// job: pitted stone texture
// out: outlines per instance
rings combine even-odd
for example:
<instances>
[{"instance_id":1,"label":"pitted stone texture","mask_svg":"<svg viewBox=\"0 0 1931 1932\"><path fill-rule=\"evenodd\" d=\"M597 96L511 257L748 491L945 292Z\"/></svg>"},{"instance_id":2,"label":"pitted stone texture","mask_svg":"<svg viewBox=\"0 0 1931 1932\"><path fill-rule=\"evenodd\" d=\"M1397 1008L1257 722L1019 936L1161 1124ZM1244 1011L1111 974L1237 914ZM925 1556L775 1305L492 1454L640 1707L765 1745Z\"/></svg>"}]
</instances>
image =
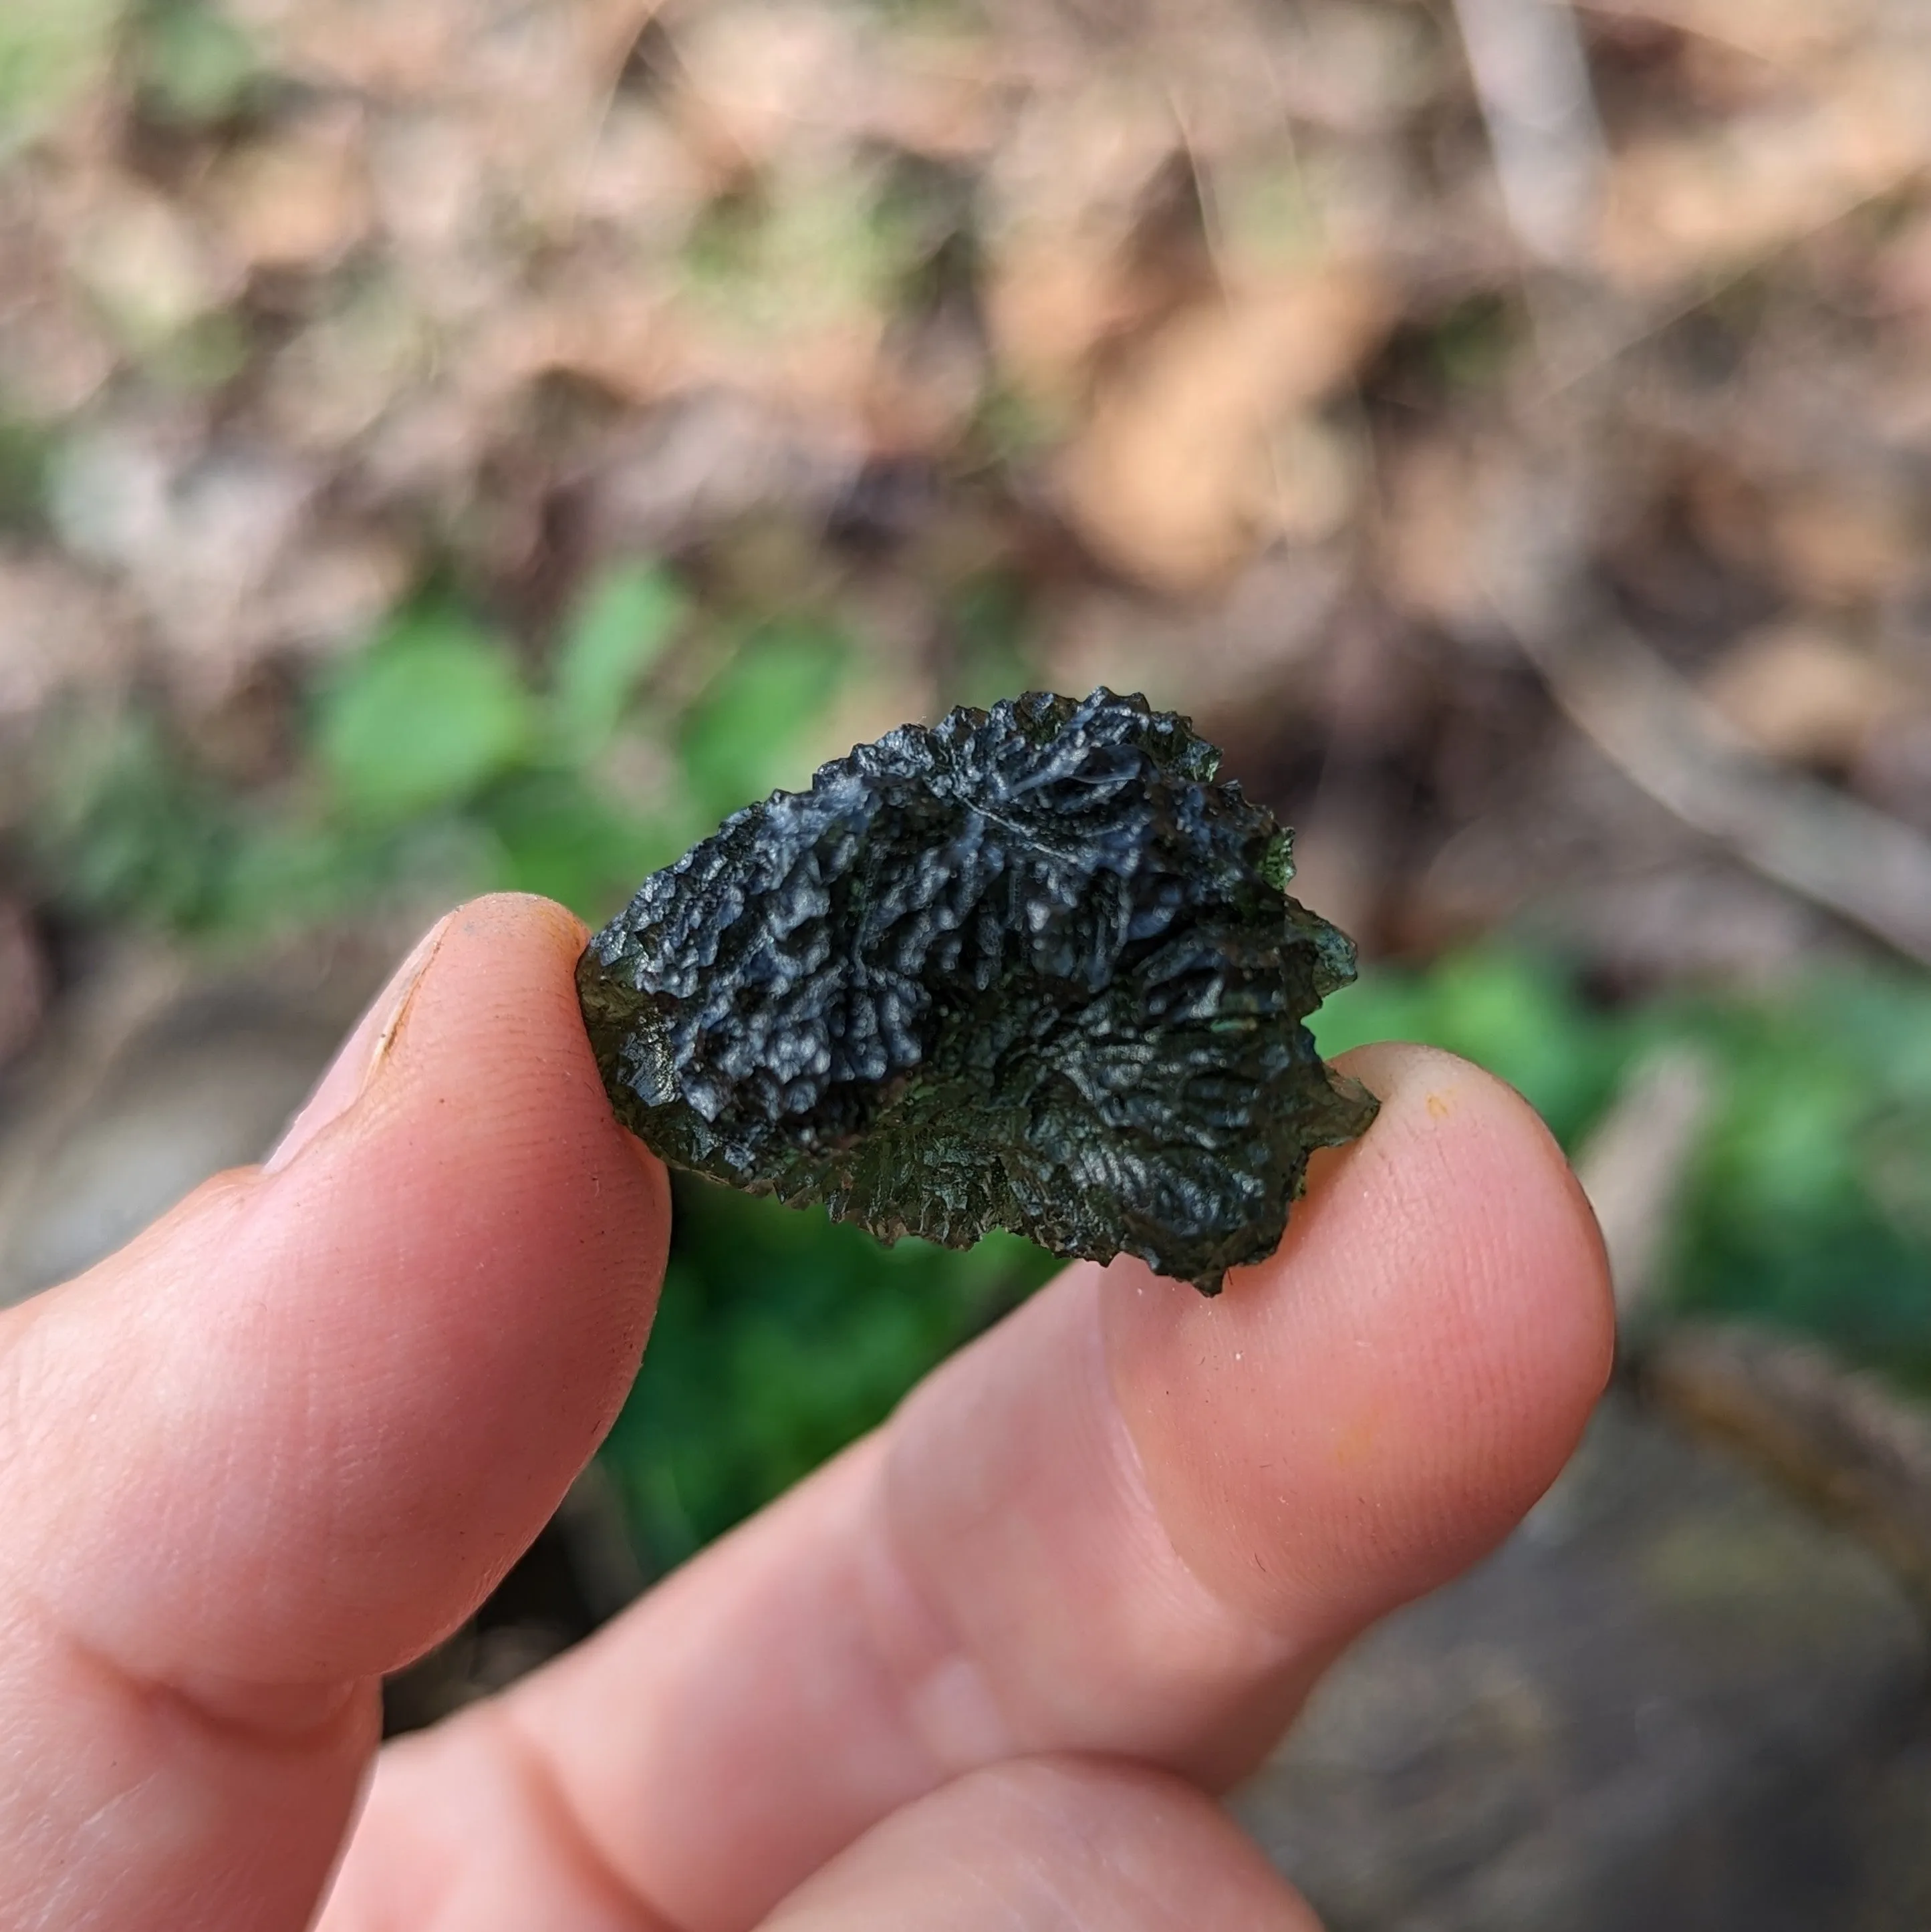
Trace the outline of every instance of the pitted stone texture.
<instances>
[{"instance_id":1,"label":"pitted stone texture","mask_svg":"<svg viewBox=\"0 0 1931 1932\"><path fill-rule=\"evenodd\" d=\"M619 1118L668 1160L796 1205L818 1201L888 1240L909 1233L957 1246L1001 1226L1061 1253L1104 1259L1125 1251L1214 1293L1227 1268L1263 1259L1276 1247L1312 1149L1352 1138L1373 1118L1373 1100L1324 1067L1303 1022L1325 995L1353 977L1351 944L1285 894L1292 871L1290 835L1217 772L1220 755L1181 718L1102 689L1082 702L1043 693L897 730L819 770L809 790L749 806L644 887L584 956L578 988L599 1065Z\"/></svg>"}]
</instances>

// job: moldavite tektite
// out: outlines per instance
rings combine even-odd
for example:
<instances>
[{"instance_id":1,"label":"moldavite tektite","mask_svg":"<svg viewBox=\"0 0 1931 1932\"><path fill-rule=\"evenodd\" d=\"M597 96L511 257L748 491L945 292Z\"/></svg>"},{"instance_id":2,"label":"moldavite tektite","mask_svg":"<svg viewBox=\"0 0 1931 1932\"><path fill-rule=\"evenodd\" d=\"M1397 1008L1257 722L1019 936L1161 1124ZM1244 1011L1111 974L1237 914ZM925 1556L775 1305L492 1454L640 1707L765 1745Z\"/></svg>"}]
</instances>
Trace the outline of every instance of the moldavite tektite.
<instances>
[{"instance_id":1,"label":"moldavite tektite","mask_svg":"<svg viewBox=\"0 0 1931 1932\"><path fill-rule=\"evenodd\" d=\"M957 1246L1003 1227L1062 1254L1105 1259L1125 1250L1212 1294L1227 1270L1274 1251L1312 1150L1362 1132L1377 1103L1323 1065L1302 1020L1355 971L1351 942L1289 897L1290 835L1216 772L1221 755L1180 717L1101 688L1083 702L1041 693L896 730L818 771L809 789L746 807L643 887L583 956L577 982L591 1042L618 1118L666 1160L797 1206L818 1201L888 1241L908 1233Z\"/></svg>"}]
</instances>

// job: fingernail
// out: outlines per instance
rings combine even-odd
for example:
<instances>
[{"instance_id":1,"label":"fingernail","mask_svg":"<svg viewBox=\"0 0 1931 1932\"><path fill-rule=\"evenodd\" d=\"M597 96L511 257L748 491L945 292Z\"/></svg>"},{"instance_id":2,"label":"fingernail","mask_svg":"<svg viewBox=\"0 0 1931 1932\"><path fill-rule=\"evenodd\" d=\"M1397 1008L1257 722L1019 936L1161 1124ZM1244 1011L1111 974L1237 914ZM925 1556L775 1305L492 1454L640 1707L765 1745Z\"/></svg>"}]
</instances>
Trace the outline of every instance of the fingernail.
<instances>
[{"instance_id":1,"label":"fingernail","mask_svg":"<svg viewBox=\"0 0 1931 1932\"><path fill-rule=\"evenodd\" d=\"M364 1094L386 1057L413 994L440 945L452 916L446 914L415 946L356 1026L306 1102L293 1118L277 1147L262 1165L264 1173L280 1172L327 1127L346 1113Z\"/></svg>"}]
</instances>

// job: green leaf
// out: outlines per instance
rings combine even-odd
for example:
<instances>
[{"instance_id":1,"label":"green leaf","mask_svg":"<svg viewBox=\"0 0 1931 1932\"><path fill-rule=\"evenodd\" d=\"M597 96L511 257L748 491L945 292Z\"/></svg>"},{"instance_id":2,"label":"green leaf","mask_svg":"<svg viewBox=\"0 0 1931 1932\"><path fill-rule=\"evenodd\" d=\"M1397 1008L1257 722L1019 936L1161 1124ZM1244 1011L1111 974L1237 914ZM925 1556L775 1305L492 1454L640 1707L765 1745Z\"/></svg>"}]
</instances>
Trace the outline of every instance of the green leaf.
<instances>
[{"instance_id":1,"label":"green leaf","mask_svg":"<svg viewBox=\"0 0 1931 1932\"><path fill-rule=\"evenodd\" d=\"M955 661L946 693L948 700L987 708L999 699L1034 687L1038 680L1027 647L1034 623L1026 585L1015 573L991 570L958 585L947 599L944 614L955 644Z\"/></svg>"},{"instance_id":2,"label":"green leaf","mask_svg":"<svg viewBox=\"0 0 1931 1932\"><path fill-rule=\"evenodd\" d=\"M609 742L632 697L674 636L687 608L683 595L670 575L656 565L630 565L599 578L570 621L554 662L552 703L557 730L567 752L576 760L592 758Z\"/></svg>"},{"instance_id":3,"label":"green leaf","mask_svg":"<svg viewBox=\"0 0 1931 1932\"><path fill-rule=\"evenodd\" d=\"M800 766L800 753L839 688L847 652L842 638L827 628L801 620L773 623L747 640L686 721L682 746L683 760L695 801L714 820L782 784L801 784L810 774Z\"/></svg>"},{"instance_id":4,"label":"green leaf","mask_svg":"<svg viewBox=\"0 0 1931 1932\"><path fill-rule=\"evenodd\" d=\"M620 904L643 876L661 862L661 844L641 826L570 773L545 771L516 778L491 793L481 814L501 846L504 863L500 881L505 889L538 893L558 900L590 920L601 920Z\"/></svg>"},{"instance_id":5,"label":"green leaf","mask_svg":"<svg viewBox=\"0 0 1931 1932\"><path fill-rule=\"evenodd\" d=\"M166 0L149 13L136 49L137 68L143 108L157 118L182 127L208 125L226 120L241 109L260 74L260 64L252 44L224 11L203 0Z\"/></svg>"},{"instance_id":6,"label":"green leaf","mask_svg":"<svg viewBox=\"0 0 1931 1932\"><path fill-rule=\"evenodd\" d=\"M0 406L0 530L33 527L41 518L53 451L53 437L47 430L10 416Z\"/></svg>"},{"instance_id":7,"label":"green leaf","mask_svg":"<svg viewBox=\"0 0 1931 1932\"><path fill-rule=\"evenodd\" d=\"M668 1567L789 1486L818 1462L878 1423L939 1360L1058 1270L1054 1259L1012 1237L993 1238L969 1252L950 1251L911 1238L889 1250L817 1210L800 1212L677 1173L672 1256L644 1368L603 1453L627 1501L643 1552L654 1567Z\"/></svg>"},{"instance_id":8,"label":"green leaf","mask_svg":"<svg viewBox=\"0 0 1931 1932\"><path fill-rule=\"evenodd\" d=\"M249 812L222 880L222 896L214 918L227 934L258 938L340 918L345 909L380 890L384 881L387 840L337 824L314 824L299 812Z\"/></svg>"},{"instance_id":9,"label":"green leaf","mask_svg":"<svg viewBox=\"0 0 1931 1932\"><path fill-rule=\"evenodd\" d=\"M0 5L0 157L54 124L73 98L105 74L112 60L114 38L125 9L124 0L5 0Z\"/></svg>"},{"instance_id":10,"label":"green leaf","mask_svg":"<svg viewBox=\"0 0 1931 1932\"><path fill-rule=\"evenodd\" d=\"M138 711L83 716L53 726L44 752L47 773L33 822L33 840L62 899L88 910L182 929L198 928L208 920L232 840L234 820L226 801L194 773L155 718Z\"/></svg>"},{"instance_id":11,"label":"green leaf","mask_svg":"<svg viewBox=\"0 0 1931 1932\"><path fill-rule=\"evenodd\" d=\"M534 706L506 651L496 638L458 614L431 610L407 616L347 670L323 700L316 747L342 806L354 817L375 823L395 823L460 803L524 760L534 739Z\"/></svg>"},{"instance_id":12,"label":"green leaf","mask_svg":"<svg viewBox=\"0 0 1931 1932\"><path fill-rule=\"evenodd\" d=\"M1562 972L1545 958L1496 946L1450 956L1419 978L1383 970L1368 972L1357 985L1334 994L1310 1022L1327 1058L1374 1040L1407 1039L1442 1047L1478 1063L1518 1088L1542 1114L1560 1140L1570 1146L1607 1098L1626 1048L1599 1018L1584 1009Z\"/></svg>"}]
</instances>

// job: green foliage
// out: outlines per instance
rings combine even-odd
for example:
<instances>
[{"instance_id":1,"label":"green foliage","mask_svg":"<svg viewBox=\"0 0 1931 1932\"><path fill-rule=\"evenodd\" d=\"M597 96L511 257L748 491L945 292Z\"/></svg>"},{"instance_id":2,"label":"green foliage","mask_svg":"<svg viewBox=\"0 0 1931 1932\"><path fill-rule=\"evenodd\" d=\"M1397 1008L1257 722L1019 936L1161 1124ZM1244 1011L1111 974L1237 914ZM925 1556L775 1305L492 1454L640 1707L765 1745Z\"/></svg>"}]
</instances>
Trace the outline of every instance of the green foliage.
<instances>
[{"instance_id":1,"label":"green foliage","mask_svg":"<svg viewBox=\"0 0 1931 1932\"><path fill-rule=\"evenodd\" d=\"M1931 990L1905 979L1844 975L1792 991L1744 999L1705 999L1657 1022L1674 1025L1709 1052L1719 1073L1719 1096L1688 1179L1674 1243L1673 1280L1680 1304L1704 1312L1759 1316L1823 1336L1848 1355L1931 1390Z\"/></svg>"},{"instance_id":2,"label":"green foliage","mask_svg":"<svg viewBox=\"0 0 1931 1932\"><path fill-rule=\"evenodd\" d=\"M1519 317L1498 297L1482 295L1463 302L1442 316L1425 341L1425 352L1436 377L1450 388L1475 392L1494 388L1512 364L1521 331Z\"/></svg>"},{"instance_id":3,"label":"green foliage","mask_svg":"<svg viewBox=\"0 0 1931 1932\"><path fill-rule=\"evenodd\" d=\"M1424 976L1373 973L1330 998L1311 1022L1324 1054L1330 1056L1376 1040L1410 1040L1443 1047L1487 1068L1522 1092L1566 1144L1572 1144L1612 1091L1629 1049L1622 1028L1580 1000L1570 977L1547 958L1496 946L1449 956Z\"/></svg>"},{"instance_id":4,"label":"green foliage","mask_svg":"<svg viewBox=\"0 0 1931 1932\"><path fill-rule=\"evenodd\" d=\"M0 531L34 527L41 518L51 459L51 442L49 435L38 427L18 421L5 413L4 398L0 398Z\"/></svg>"},{"instance_id":5,"label":"green foliage","mask_svg":"<svg viewBox=\"0 0 1931 1932\"><path fill-rule=\"evenodd\" d=\"M497 864L489 883L497 888L541 893L580 910L603 907L632 889L645 873L677 855L652 842L648 825L641 824L582 776L564 769L525 772L495 790L476 814L497 841Z\"/></svg>"},{"instance_id":6,"label":"green foliage","mask_svg":"<svg viewBox=\"0 0 1931 1932\"><path fill-rule=\"evenodd\" d=\"M627 706L671 643L686 613L686 599L673 580L656 566L634 565L620 568L596 584L565 629L553 670L553 710L560 744L567 758L581 762L604 751L617 731Z\"/></svg>"},{"instance_id":7,"label":"green foliage","mask_svg":"<svg viewBox=\"0 0 1931 1932\"><path fill-rule=\"evenodd\" d=\"M842 639L826 626L791 618L767 625L748 639L698 700L684 722L680 742L683 769L698 815L713 824L731 811L780 785L798 785L809 778L809 758L805 754L812 725L822 716L841 682L848 654Z\"/></svg>"},{"instance_id":8,"label":"green foliage","mask_svg":"<svg viewBox=\"0 0 1931 1932\"><path fill-rule=\"evenodd\" d=\"M712 200L693 224L682 254L686 292L704 308L713 325L738 336L776 340L802 330L867 326L911 267L917 242L891 192L889 170L875 165L806 179L781 175Z\"/></svg>"},{"instance_id":9,"label":"green foliage","mask_svg":"<svg viewBox=\"0 0 1931 1932\"><path fill-rule=\"evenodd\" d=\"M506 651L489 634L455 614L431 609L403 618L370 650L353 660L323 699L317 732L317 752L344 807L352 816L371 823L398 823L464 802L523 760L536 735L535 706Z\"/></svg>"},{"instance_id":10,"label":"green foliage","mask_svg":"<svg viewBox=\"0 0 1931 1932\"><path fill-rule=\"evenodd\" d=\"M190 772L156 721L137 712L70 717L56 722L41 748L44 777L34 830L42 862L68 902L80 910L194 931L209 924L219 899L221 878L234 849L235 816L230 802Z\"/></svg>"},{"instance_id":11,"label":"green foliage","mask_svg":"<svg viewBox=\"0 0 1931 1932\"><path fill-rule=\"evenodd\" d=\"M224 122L243 108L260 76L260 61L249 39L222 9L203 0L154 0L140 20L131 51L143 110L158 120L180 126L199 126Z\"/></svg>"},{"instance_id":12,"label":"green foliage","mask_svg":"<svg viewBox=\"0 0 1931 1932\"><path fill-rule=\"evenodd\" d=\"M219 310L176 325L157 326L152 319L125 315L116 318L128 346L137 354L143 372L160 388L185 394L205 393L221 388L241 374L249 354L246 332L231 311Z\"/></svg>"},{"instance_id":13,"label":"green foliage","mask_svg":"<svg viewBox=\"0 0 1931 1932\"><path fill-rule=\"evenodd\" d=\"M1026 650L1032 620L1025 586L1011 574L995 572L976 574L958 585L947 601L945 613L954 658L950 701L989 708L993 703L1035 686L1038 680Z\"/></svg>"},{"instance_id":14,"label":"green foliage","mask_svg":"<svg viewBox=\"0 0 1931 1932\"><path fill-rule=\"evenodd\" d=\"M545 677L528 675L507 640L446 597L427 597L397 615L365 650L340 664L314 691L295 770L275 790L244 797L203 777L164 721L137 707L73 719L45 748L39 856L53 895L87 912L185 931L251 936L341 917L386 894L433 900L497 888L540 892L599 922L652 872L753 796L806 776L823 719L842 684L847 652L837 632L797 619L734 634L703 624L674 580L656 565L623 565L596 578L562 625ZM722 667L680 716L653 716L647 690L659 664L693 638ZM662 773L654 789L613 777L633 752Z\"/></svg>"},{"instance_id":15,"label":"green foliage","mask_svg":"<svg viewBox=\"0 0 1931 1932\"><path fill-rule=\"evenodd\" d=\"M1028 461L1057 446L1070 432L1071 416L1065 406L995 379L983 391L974 413L968 444L989 466Z\"/></svg>"},{"instance_id":16,"label":"green foliage","mask_svg":"<svg viewBox=\"0 0 1931 1932\"><path fill-rule=\"evenodd\" d=\"M962 1254L911 1240L887 1250L852 1227L832 1224L821 1210L795 1211L679 1174L672 1253L659 1312L641 1377L604 1450L651 1562L668 1568L761 1504L886 1417L908 1388L940 1360L1050 1275L1059 1264L1012 1237L995 1236Z\"/></svg>"},{"instance_id":17,"label":"green foliage","mask_svg":"<svg viewBox=\"0 0 1931 1932\"><path fill-rule=\"evenodd\" d=\"M1304 170L1290 161L1271 158L1263 165L1226 170L1224 180L1217 172L1213 194L1213 214L1223 247L1238 252L1240 260L1261 260L1291 270L1320 260L1329 244Z\"/></svg>"},{"instance_id":18,"label":"green foliage","mask_svg":"<svg viewBox=\"0 0 1931 1932\"><path fill-rule=\"evenodd\" d=\"M1713 1097L1685 1175L1668 1250L1666 1293L1683 1310L1763 1318L1823 1337L1849 1356L1931 1392L1931 987L1920 979L1842 970L1768 991L1674 996L1624 1014L1592 1009L1554 962L1508 950L1487 950L1443 960L1425 975L1373 974L1332 999L1314 1022L1325 1052L1378 1037L1415 1038L1459 1052L1510 1079L1538 1106L1566 1147L1578 1148L1632 1066L1660 1043L1689 1045L1710 1069Z\"/></svg>"},{"instance_id":19,"label":"green foliage","mask_svg":"<svg viewBox=\"0 0 1931 1932\"><path fill-rule=\"evenodd\" d=\"M395 873L394 856L377 839L353 836L338 824L315 820L299 812L271 810L247 821L245 830L230 841L212 892L208 926L220 934L251 938L326 922L347 905L379 899Z\"/></svg>"},{"instance_id":20,"label":"green foliage","mask_svg":"<svg viewBox=\"0 0 1931 1932\"><path fill-rule=\"evenodd\" d=\"M104 73L112 57L114 37L124 11L125 0L6 0L0 7L0 159L55 122L71 100Z\"/></svg>"}]
</instances>

